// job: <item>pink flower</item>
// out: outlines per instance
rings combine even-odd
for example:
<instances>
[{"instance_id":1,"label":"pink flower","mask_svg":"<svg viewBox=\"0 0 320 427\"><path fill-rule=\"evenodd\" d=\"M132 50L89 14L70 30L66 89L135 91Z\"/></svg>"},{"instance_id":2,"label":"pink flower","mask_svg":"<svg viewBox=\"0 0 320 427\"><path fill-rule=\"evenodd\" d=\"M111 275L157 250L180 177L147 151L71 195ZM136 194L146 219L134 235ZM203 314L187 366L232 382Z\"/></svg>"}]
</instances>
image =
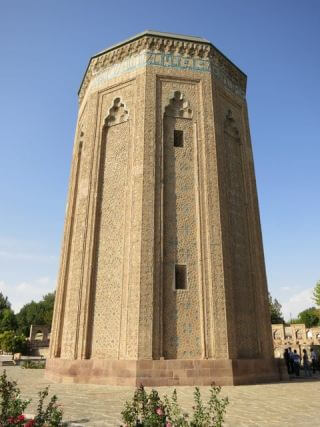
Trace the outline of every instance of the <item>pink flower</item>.
<instances>
[{"instance_id":1,"label":"pink flower","mask_svg":"<svg viewBox=\"0 0 320 427\"><path fill-rule=\"evenodd\" d=\"M166 427L172 427L172 426L171 422L167 422L166 425Z\"/></svg>"},{"instance_id":2,"label":"pink flower","mask_svg":"<svg viewBox=\"0 0 320 427\"><path fill-rule=\"evenodd\" d=\"M162 407L161 409L160 407L156 409L156 411L157 415L162 416L164 415L164 413L162 409Z\"/></svg>"},{"instance_id":3,"label":"pink flower","mask_svg":"<svg viewBox=\"0 0 320 427\"><path fill-rule=\"evenodd\" d=\"M22 414L18 416L17 419L19 422L26 420L25 419L24 415Z\"/></svg>"},{"instance_id":4,"label":"pink flower","mask_svg":"<svg viewBox=\"0 0 320 427\"><path fill-rule=\"evenodd\" d=\"M30 427L34 426L35 422L34 420L30 420L23 426L26 427Z\"/></svg>"}]
</instances>

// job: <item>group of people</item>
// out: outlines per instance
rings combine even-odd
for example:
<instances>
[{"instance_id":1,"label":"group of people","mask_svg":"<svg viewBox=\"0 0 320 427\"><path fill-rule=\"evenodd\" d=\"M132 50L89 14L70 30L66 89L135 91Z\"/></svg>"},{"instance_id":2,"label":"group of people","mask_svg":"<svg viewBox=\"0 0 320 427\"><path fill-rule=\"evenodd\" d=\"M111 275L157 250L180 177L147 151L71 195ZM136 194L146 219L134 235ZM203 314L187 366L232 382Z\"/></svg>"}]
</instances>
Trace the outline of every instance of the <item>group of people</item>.
<instances>
[{"instance_id":1,"label":"group of people","mask_svg":"<svg viewBox=\"0 0 320 427\"><path fill-rule=\"evenodd\" d=\"M300 376L301 360L300 356L294 348L293 352L290 347L284 350L284 357L288 371L289 375L295 374L296 376ZM307 349L303 349L302 360L302 367L304 370L304 375L309 377L316 373L317 363L318 359L317 354L313 348L311 348L311 364L310 362L308 354L306 350Z\"/></svg>"}]
</instances>

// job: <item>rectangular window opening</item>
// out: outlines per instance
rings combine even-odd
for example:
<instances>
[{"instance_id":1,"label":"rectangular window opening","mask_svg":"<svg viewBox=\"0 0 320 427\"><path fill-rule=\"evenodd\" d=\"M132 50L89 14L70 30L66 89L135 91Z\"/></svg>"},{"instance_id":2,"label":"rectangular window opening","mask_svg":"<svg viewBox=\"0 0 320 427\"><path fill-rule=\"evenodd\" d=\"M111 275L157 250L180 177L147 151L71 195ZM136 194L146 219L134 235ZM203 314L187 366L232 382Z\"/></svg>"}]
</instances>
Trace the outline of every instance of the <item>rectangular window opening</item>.
<instances>
[{"instance_id":1,"label":"rectangular window opening","mask_svg":"<svg viewBox=\"0 0 320 427\"><path fill-rule=\"evenodd\" d=\"M174 147L183 147L184 143L183 136L183 131L181 130L174 130Z\"/></svg>"},{"instance_id":2,"label":"rectangular window opening","mask_svg":"<svg viewBox=\"0 0 320 427\"><path fill-rule=\"evenodd\" d=\"M175 289L186 289L187 287L187 270L186 265L177 265L176 263L175 268Z\"/></svg>"}]
</instances>

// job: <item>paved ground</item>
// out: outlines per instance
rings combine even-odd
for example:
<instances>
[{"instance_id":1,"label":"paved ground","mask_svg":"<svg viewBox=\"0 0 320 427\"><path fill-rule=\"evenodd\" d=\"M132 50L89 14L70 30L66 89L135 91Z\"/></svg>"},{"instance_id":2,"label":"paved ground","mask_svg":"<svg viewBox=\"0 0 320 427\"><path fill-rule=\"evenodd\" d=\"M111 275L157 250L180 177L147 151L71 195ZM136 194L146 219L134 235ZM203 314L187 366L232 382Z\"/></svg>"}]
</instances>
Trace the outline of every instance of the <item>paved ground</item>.
<instances>
[{"instance_id":1,"label":"paved ground","mask_svg":"<svg viewBox=\"0 0 320 427\"><path fill-rule=\"evenodd\" d=\"M311 380L302 378L298 380L273 384L230 387L223 387L222 394L229 397L230 403L227 410L226 426L276 426L280 427L289 426L293 427L316 426L320 425L320 407L319 403L320 389L320 376ZM37 399L37 392L50 383L50 393L57 394L64 411L64 418L70 425L87 427L96 426L120 426L121 422L120 415L124 402L132 396L134 388L128 387L68 384L55 384L47 380L44 376L44 370L24 369L17 367L6 367L8 376L17 381L24 397L31 397L35 406ZM187 410L191 409L193 402L192 397L193 387L178 387L178 399L182 407ZM162 387L158 389L161 394L171 394L173 389L169 387ZM200 387L204 398L208 397L208 387ZM31 405L28 412L32 413L35 407ZM0 368L1 373L4 368Z\"/></svg>"}]
</instances>

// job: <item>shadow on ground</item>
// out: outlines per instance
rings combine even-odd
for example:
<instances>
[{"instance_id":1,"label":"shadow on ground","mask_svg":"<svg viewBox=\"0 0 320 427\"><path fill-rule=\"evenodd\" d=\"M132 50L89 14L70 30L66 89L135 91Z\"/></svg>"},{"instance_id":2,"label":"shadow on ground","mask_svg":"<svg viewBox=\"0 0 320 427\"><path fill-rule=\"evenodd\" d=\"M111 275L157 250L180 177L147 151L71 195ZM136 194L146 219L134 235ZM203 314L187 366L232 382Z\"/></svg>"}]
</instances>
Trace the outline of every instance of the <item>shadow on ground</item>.
<instances>
[{"instance_id":1,"label":"shadow on ground","mask_svg":"<svg viewBox=\"0 0 320 427\"><path fill-rule=\"evenodd\" d=\"M87 418L82 418L84 419L74 420L65 420L66 425L72 427L80 427L89 422L91 420Z\"/></svg>"}]
</instances>

